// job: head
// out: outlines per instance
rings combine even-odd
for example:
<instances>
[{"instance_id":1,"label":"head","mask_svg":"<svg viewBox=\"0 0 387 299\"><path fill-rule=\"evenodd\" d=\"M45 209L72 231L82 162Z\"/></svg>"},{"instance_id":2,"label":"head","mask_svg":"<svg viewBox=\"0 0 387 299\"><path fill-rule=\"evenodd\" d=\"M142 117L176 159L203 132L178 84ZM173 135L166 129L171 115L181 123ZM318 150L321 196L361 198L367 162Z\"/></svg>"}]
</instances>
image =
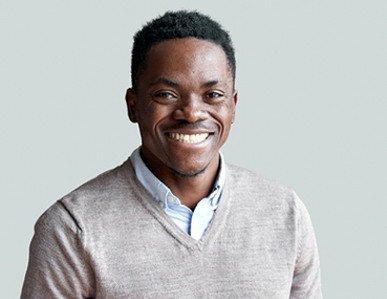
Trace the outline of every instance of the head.
<instances>
[{"instance_id":1,"label":"head","mask_svg":"<svg viewBox=\"0 0 387 299\"><path fill-rule=\"evenodd\" d=\"M136 88L138 78L140 73L145 67L146 57L150 49L157 44L163 41L176 39L189 38L195 38L209 41L220 46L226 55L227 59L233 79L235 82L236 66L235 53L230 36L221 26L221 25L209 17L198 12L192 11L177 11L175 12L167 12L162 16L153 20L145 25L142 29L135 34L132 52L131 73L132 87Z\"/></svg>"},{"instance_id":2,"label":"head","mask_svg":"<svg viewBox=\"0 0 387 299\"><path fill-rule=\"evenodd\" d=\"M126 97L129 115L132 122L138 123L142 141L142 157L149 168L160 179L165 182L164 178L170 176L190 178L203 174L209 174L208 179L216 175L219 161L219 150L227 139L234 117L237 94L234 88L235 70L235 59L229 36L219 25L207 17L195 12L168 13L145 26L136 36L132 59L132 71L133 87L128 90Z\"/></svg>"}]
</instances>

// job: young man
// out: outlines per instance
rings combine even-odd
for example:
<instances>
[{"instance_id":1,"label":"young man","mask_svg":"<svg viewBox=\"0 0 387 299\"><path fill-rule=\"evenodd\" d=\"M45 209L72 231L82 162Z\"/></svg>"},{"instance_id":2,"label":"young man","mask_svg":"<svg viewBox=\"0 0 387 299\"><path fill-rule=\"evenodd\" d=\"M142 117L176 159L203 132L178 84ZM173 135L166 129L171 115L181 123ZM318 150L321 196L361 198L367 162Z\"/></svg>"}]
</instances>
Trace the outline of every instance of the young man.
<instances>
[{"instance_id":1,"label":"young man","mask_svg":"<svg viewBox=\"0 0 387 299\"><path fill-rule=\"evenodd\" d=\"M235 88L235 56L229 35L214 20L196 12L177 11L169 13L147 24L135 37L132 55L132 86L126 95L129 119L139 125L142 143L122 165L93 179L57 202L46 211L37 222L30 250L30 258L21 298L296 298L321 298L319 262L314 234L307 211L294 192L244 169L226 164L219 151L227 138L234 119L237 96Z\"/></svg>"}]
</instances>

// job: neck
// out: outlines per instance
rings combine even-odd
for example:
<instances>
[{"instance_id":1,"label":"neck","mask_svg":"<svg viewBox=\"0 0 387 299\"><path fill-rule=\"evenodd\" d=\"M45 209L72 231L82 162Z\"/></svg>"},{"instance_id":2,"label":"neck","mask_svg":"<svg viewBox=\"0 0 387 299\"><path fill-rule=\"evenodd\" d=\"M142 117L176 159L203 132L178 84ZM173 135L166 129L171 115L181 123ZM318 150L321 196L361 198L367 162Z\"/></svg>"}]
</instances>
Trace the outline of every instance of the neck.
<instances>
[{"instance_id":1,"label":"neck","mask_svg":"<svg viewBox=\"0 0 387 299\"><path fill-rule=\"evenodd\" d=\"M204 169L194 174L183 174L162 164L160 160L156 159L149 161L147 155L142 150L141 155L144 162L150 171L171 190L172 193L179 198L182 204L193 210L199 201L210 194L212 188L218 174L219 164L219 156L214 157Z\"/></svg>"}]
</instances>

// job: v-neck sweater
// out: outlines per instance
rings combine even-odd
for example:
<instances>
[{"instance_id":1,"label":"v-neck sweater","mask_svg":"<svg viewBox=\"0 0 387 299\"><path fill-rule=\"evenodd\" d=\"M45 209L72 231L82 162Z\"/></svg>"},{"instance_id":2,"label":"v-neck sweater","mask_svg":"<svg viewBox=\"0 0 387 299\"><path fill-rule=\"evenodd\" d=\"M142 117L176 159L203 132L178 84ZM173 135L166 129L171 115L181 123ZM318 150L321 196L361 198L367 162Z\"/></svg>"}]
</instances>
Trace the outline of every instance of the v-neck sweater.
<instances>
[{"instance_id":1,"label":"v-neck sweater","mask_svg":"<svg viewBox=\"0 0 387 299\"><path fill-rule=\"evenodd\" d=\"M209 224L217 208L220 197L223 189L225 178L224 159L219 152L219 167L218 172L210 193L196 204L194 211L182 204L181 200L172 193L171 189L167 186L154 175L146 165L142 159L139 146L130 156L130 161L138 180L151 195L154 200L161 206L166 214L187 234L198 241L201 238Z\"/></svg>"},{"instance_id":2,"label":"v-neck sweater","mask_svg":"<svg viewBox=\"0 0 387 299\"><path fill-rule=\"evenodd\" d=\"M226 181L220 202L215 214L205 233L200 240L195 240L181 230L152 198L148 192L137 179L129 160L122 165L91 180L52 205L40 218L35 227L35 233L30 248L30 257L21 298L196 298L321 298L319 261L313 229L307 210L293 190L282 186L245 169L226 164Z\"/></svg>"}]
</instances>

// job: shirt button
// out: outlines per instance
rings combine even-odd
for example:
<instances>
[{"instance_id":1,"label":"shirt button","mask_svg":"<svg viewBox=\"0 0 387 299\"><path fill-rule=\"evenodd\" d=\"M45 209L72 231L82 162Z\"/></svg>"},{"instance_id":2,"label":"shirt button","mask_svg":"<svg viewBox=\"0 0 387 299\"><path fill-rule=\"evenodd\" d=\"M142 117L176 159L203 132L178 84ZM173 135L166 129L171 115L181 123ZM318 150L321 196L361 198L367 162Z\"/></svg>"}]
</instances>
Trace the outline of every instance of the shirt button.
<instances>
[{"instance_id":1,"label":"shirt button","mask_svg":"<svg viewBox=\"0 0 387 299\"><path fill-rule=\"evenodd\" d=\"M176 202L173 196L172 195L168 195L167 198L169 203L174 204Z\"/></svg>"},{"instance_id":2,"label":"shirt button","mask_svg":"<svg viewBox=\"0 0 387 299\"><path fill-rule=\"evenodd\" d=\"M160 207L163 209L165 209L165 203L162 201L160 201L158 202Z\"/></svg>"}]
</instances>

